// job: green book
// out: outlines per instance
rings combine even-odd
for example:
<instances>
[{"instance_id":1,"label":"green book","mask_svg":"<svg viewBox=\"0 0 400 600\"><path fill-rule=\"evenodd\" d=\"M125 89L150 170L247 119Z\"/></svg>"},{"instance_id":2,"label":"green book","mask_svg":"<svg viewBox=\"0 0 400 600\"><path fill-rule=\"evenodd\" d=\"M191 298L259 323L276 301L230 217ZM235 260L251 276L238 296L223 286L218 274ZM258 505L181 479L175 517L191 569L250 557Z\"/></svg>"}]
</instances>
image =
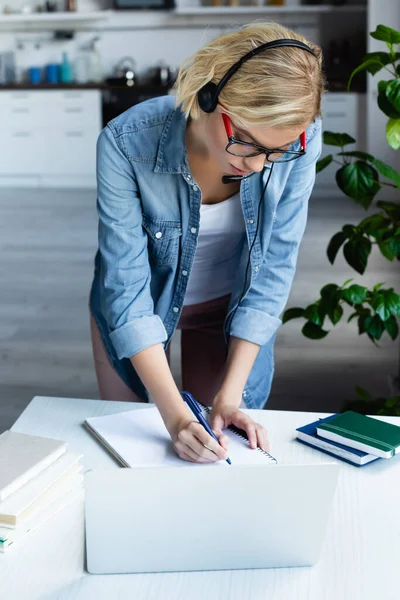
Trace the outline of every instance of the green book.
<instances>
[{"instance_id":1,"label":"green book","mask_svg":"<svg viewBox=\"0 0 400 600\"><path fill-rule=\"evenodd\" d=\"M352 448L356 449L384 458L390 458L400 452L400 426L395 425L351 411L347 411L326 422L317 426L317 434L321 437L340 443Z\"/></svg>"}]
</instances>

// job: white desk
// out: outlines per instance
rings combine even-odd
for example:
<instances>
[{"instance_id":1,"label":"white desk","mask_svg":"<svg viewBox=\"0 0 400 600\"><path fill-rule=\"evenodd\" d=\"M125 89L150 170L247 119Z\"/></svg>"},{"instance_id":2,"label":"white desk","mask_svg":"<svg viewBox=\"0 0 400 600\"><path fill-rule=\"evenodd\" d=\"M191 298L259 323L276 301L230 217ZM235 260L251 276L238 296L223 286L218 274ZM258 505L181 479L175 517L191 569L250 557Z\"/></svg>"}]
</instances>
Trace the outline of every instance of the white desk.
<instances>
[{"instance_id":1,"label":"white desk","mask_svg":"<svg viewBox=\"0 0 400 600\"><path fill-rule=\"evenodd\" d=\"M2 598L15 600L208 600L399 600L400 590L400 456L390 460L382 460L360 469L339 461L342 467L334 507L320 561L314 568L129 575L90 576L85 570L83 500L78 500L5 554L0 556L0 585ZM72 451L83 453L85 469L119 466L81 425L86 417L120 412L144 405L88 400L35 397L14 426L12 430L65 439ZM316 463L329 462L331 457L293 441L295 428L321 416L317 414L296 412L259 411L259 419L268 429L273 453L280 463ZM390 417L391 423L400 421Z\"/></svg>"}]
</instances>

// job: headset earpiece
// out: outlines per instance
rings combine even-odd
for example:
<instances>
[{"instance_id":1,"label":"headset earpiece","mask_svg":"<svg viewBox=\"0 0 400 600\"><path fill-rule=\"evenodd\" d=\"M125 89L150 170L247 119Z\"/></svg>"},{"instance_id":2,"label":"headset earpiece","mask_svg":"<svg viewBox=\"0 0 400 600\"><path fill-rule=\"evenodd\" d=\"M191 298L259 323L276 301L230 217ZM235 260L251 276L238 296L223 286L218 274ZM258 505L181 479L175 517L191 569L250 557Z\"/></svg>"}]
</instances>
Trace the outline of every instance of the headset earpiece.
<instances>
[{"instance_id":1,"label":"headset earpiece","mask_svg":"<svg viewBox=\"0 0 400 600\"><path fill-rule=\"evenodd\" d=\"M200 107L204 112L209 113L213 112L216 108L218 103L218 89L216 84L212 82L209 82L199 90L198 95L198 102Z\"/></svg>"}]
</instances>

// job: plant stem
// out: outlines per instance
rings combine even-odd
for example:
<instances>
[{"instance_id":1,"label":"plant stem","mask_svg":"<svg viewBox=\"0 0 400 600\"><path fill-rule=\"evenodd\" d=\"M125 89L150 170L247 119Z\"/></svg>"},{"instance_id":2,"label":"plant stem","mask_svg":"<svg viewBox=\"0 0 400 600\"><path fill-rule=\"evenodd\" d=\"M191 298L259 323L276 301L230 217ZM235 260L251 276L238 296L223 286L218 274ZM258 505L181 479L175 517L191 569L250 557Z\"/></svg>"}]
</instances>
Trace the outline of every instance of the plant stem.
<instances>
[{"instance_id":1,"label":"plant stem","mask_svg":"<svg viewBox=\"0 0 400 600\"><path fill-rule=\"evenodd\" d=\"M395 69L394 73L386 66L383 68L391 75L395 78L397 78L396 70Z\"/></svg>"},{"instance_id":2,"label":"plant stem","mask_svg":"<svg viewBox=\"0 0 400 600\"><path fill-rule=\"evenodd\" d=\"M381 185L385 185L391 187L397 188L399 187L395 184L386 182L379 181L375 181L375 182L380 184Z\"/></svg>"}]
</instances>

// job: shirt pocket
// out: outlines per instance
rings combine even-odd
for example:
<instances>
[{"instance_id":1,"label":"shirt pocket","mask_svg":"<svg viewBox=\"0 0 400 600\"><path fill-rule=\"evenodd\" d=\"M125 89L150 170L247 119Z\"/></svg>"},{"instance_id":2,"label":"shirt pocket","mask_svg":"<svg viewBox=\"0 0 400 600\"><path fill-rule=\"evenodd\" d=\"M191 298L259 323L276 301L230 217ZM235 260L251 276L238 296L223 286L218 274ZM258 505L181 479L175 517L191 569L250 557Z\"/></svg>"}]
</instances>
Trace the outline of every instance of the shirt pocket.
<instances>
[{"instance_id":1,"label":"shirt pocket","mask_svg":"<svg viewBox=\"0 0 400 600\"><path fill-rule=\"evenodd\" d=\"M179 251L180 239L182 235L182 229L180 221L169 221L153 219L147 215L143 215L142 225L146 232L148 239L148 247L149 257L151 264L162 266L163 265L170 265L175 262Z\"/></svg>"}]
</instances>

